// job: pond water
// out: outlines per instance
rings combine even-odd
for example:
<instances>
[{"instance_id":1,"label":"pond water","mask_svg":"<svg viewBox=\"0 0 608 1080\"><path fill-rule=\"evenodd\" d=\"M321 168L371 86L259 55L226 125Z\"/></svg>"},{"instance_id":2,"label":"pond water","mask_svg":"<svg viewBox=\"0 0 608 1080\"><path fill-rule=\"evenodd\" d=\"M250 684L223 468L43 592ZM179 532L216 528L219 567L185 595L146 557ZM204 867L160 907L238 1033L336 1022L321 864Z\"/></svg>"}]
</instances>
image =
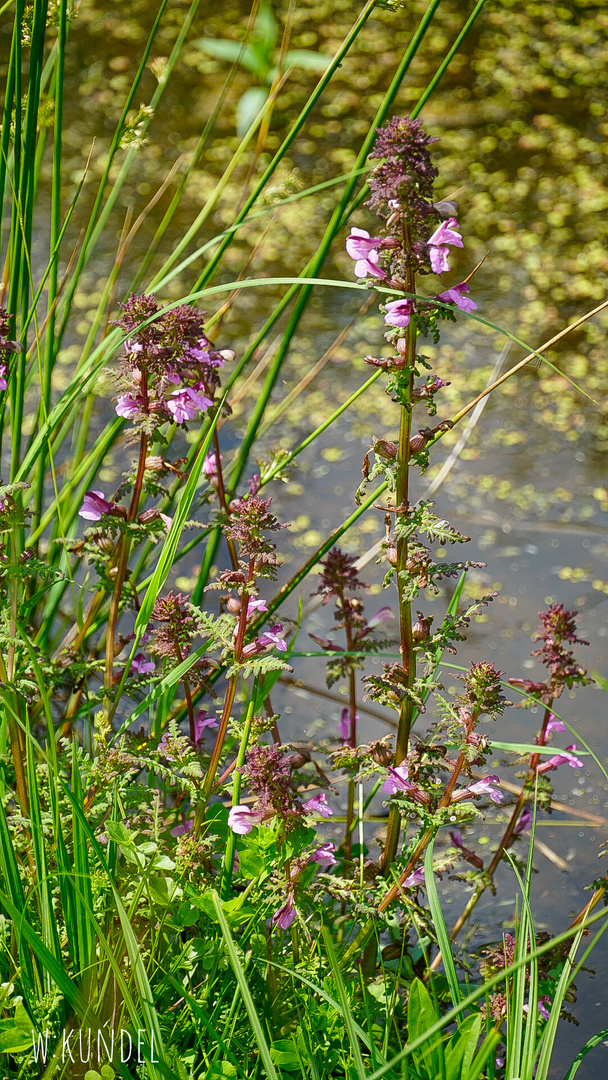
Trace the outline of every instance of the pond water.
<instances>
[{"instance_id":1,"label":"pond water","mask_svg":"<svg viewBox=\"0 0 608 1080\"><path fill-rule=\"evenodd\" d=\"M586 2L489 5L421 118L437 137L438 197L457 197L466 248L454 256L452 281L459 281L489 252L471 287L479 315L536 347L607 296L606 216L608 189L606 11ZM454 661L488 658L515 677L539 671L529 657L538 611L555 600L580 611L580 635L590 642L581 659L590 670L608 675L608 491L604 457L608 439L606 384L605 316L599 316L550 351L549 360L580 386L579 390L548 366L526 368L492 396L436 497L437 511L472 538L465 557L488 564L470 574L469 597L498 589L500 594ZM141 148L136 179L125 185L114 216L114 233L91 265L79 301L83 315L61 357L66 366L76 360L129 206L138 214L181 154L192 152L227 70L191 44L198 37L236 37L248 14L244 4L230 0L220 6L202 2L183 55ZM396 11L379 11L279 171L283 192L316 184L348 170L424 4L415 1ZM373 436L395 435L398 413L377 384L300 459L289 486L275 485L275 513L291 523L282 582L354 508L353 493L360 480L361 459ZM153 14L145 3L86 2L71 29L67 174L75 179L96 134L92 171L94 177ZM564 768L554 775L555 797L570 809L543 819L538 834L560 863L538 853L534 893L540 929L560 930L589 897L581 888L605 871L597 850L608 835L608 781L588 757L583 774ZM376 305L356 323L311 385L301 389L260 447L294 446L370 375L361 358L384 344ZM247 228L229 253L222 280L235 278L250 257L249 275L264 277L298 274L314 248L331 211L331 194L292 204ZM450 386L441 401L438 420L450 416L485 385L506 340L496 329L463 318L443 332L441 346L427 349ZM272 399L277 408L354 317L363 300L361 293L319 288L299 328ZM294 660L296 687L282 685L272 697L287 739L334 739L341 702L324 697L323 661L304 657ZM235 147L234 105L252 79L239 72L204 154L188 182L186 198L152 261L156 267L194 218ZM292 45L331 54L351 23L352 5L341 0L307 0L293 12ZM422 52L404 81L393 112L410 110L462 22L464 5L454 0L441 5ZM601 976L607 959L601 944L592 960L599 977L579 976L578 1027L561 1033L556 1078L588 1036L608 1024L608 1005ZM243 292L222 322L221 345L242 352L282 292L279 287ZM592 686L558 705L604 763L608 755L606 693ZM275 110L267 147L273 149L312 86L312 75L295 72ZM135 237L121 278L126 289L171 198L171 185ZM230 222L247 178L243 166L200 231L200 243ZM510 709L500 723L498 738L530 741L539 725L539 714ZM357 525L344 546L361 556L383 533L383 514L372 509ZM484 897L474 916L490 929L507 927L513 911L499 885L498 898ZM307 631L324 633L330 626L327 610L317 607L299 636L299 651L313 651ZM418 482L421 493L461 435L462 425L435 447L432 469ZM393 594L381 594L382 569L372 560L364 571L371 584L369 604L396 603ZM152 55L168 53L183 3L170 10ZM581 1080L605 1075L608 1053L600 1045L578 1071ZM338 244L323 275L350 279L353 267ZM260 371L235 412L236 429L243 425L264 377ZM379 737L389 730L385 721L368 713L362 702L362 736ZM201 261L168 288L169 299L189 289ZM502 360L505 370L525 354L516 343ZM157 84L148 70L140 89L146 102ZM474 829L481 849L499 830ZM362 207L352 222L367 229L372 219ZM94 184L87 184L80 215L89 208ZM446 594L422 606L440 613ZM177 583L184 589L197 569L193 564ZM460 905L446 886L445 899L457 915ZM309 577L303 590L305 604L315 580ZM229 460L229 425L221 436ZM281 27L287 10L275 5ZM255 250L269 219L272 227Z\"/></svg>"}]
</instances>

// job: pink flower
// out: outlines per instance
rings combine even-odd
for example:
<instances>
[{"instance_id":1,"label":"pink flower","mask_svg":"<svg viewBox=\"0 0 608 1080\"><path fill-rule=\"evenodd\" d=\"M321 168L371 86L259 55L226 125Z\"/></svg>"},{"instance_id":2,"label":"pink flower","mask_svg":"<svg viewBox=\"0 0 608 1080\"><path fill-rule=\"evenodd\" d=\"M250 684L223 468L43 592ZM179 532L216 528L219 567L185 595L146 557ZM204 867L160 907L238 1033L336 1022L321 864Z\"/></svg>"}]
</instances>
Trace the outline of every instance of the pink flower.
<instances>
[{"instance_id":1,"label":"pink flower","mask_svg":"<svg viewBox=\"0 0 608 1080\"><path fill-rule=\"evenodd\" d=\"M217 460L215 454L208 454L205 458L202 468L203 474L209 478L215 476L217 473ZM222 456L220 454L220 460L222 460Z\"/></svg>"},{"instance_id":2,"label":"pink flower","mask_svg":"<svg viewBox=\"0 0 608 1080\"><path fill-rule=\"evenodd\" d=\"M351 723L350 718L350 709L346 707L342 710L338 728L339 735L342 739L347 740L350 738ZM359 715L355 712L355 722L359 721Z\"/></svg>"},{"instance_id":3,"label":"pink flower","mask_svg":"<svg viewBox=\"0 0 608 1080\"><path fill-rule=\"evenodd\" d=\"M375 250L378 244L382 242L381 238L372 238L367 231L353 227L349 236L346 241L346 251L353 260L363 260L367 258L371 252Z\"/></svg>"},{"instance_id":4,"label":"pink flower","mask_svg":"<svg viewBox=\"0 0 608 1080\"><path fill-rule=\"evenodd\" d=\"M327 803L327 799L324 793L320 793L302 804L306 814L317 813L326 819L333 815L333 811Z\"/></svg>"},{"instance_id":5,"label":"pink flower","mask_svg":"<svg viewBox=\"0 0 608 1080\"><path fill-rule=\"evenodd\" d=\"M377 251L372 251L367 258L360 260L356 262L354 270L356 278L366 278L369 276L374 276L380 279L387 279L387 272L379 265L379 255Z\"/></svg>"},{"instance_id":6,"label":"pink flower","mask_svg":"<svg viewBox=\"0 0 608 1080\"><path fill-rule=\"evenodd\" d=\"M415 304L413 300L407 299L392 301L386 304L386 311L384 319L386 325L395 326L402 328L407 327L410 321L411 316L415 310Z\"/></svg>"},{"instance_id":7,"label":"pink flower","mask_svg":"<svg viewBox=\"0 0 608 1080\"><path fill-rule=\"evenodd\" d=\"M423 867L419 867L408 876L401 884L401 888L410 888L419 886L420 884L424 884L425 878Z\"/></svg>"},{"instance_id":8,"label":"pink flower","mask_svg":"<svg viewBox=\"0 0 608 1080\"><path fill-rule=\"evenodd\" d=\"M200 710L195 718L194 726L195 742L198 745L205 729L210 728L211 730L219 727L217 720L204 710Z\"/></svg>"},{"instance_id":9,"label":"pink flower","mask_svg":"<svg viewBox=\"0 0 608 1080\"><path fill-rule=\"evenodd\" d=\"M337 865L337 861L334 856L335 846L333 842L329 841L322 845L312 853L309 859L309 863L316 863L323 868L328 868L332 866Z\"/></svg>"},{"instance_id":10,"label":"pink flower","mask_svg":"<svg viewBox=\"0 0 608 1080\"><path fill-rule=\"evenodd\" d=\"M283 634L283 628L281 624L277 623L271 627L269 631L265 631L257 640L257 643L265 647L270 646L276 647L278 651L287 651L287 644L281 635Z\"/></svg>"},{"instance_id":11,"label":"pink flower","mask_svg":"<svg viewBox=\"0 0 608 1080\"><path fill-rule=\"evenodd\" d=\"M460 233L456 232L454 227L458 228L458 221L452 217L446 221L442 222L428 240L429 254L430 261L433 272L439 274L449 270L449 253L448 248L441 245L448 245L464 247Z\"/></svg>"},{"instance_id":12,"label":"pink flower","mask_svg":"<svg viewBox=\"0 0 608 1080\"><path fill-rule=\"evenodd\" d=\"M539 1012L541 1016L544 1020L548 1020L550 1015L549 1011L546 1006L551 1004L551 999L549 995L545 995L537 1000L537 1007Z\"/></svg>"},{"instance_id":13,"label":"pink flower","mask_svg":"<svg viewBox=\"0 0 608 1080\"><path fill-rule=\"evenodd\" d=\"M184 819L183 823L177 826L170 830L170 834L175 837L187 834L192 831L193 825L193 820L185 821Z\"/></svg>"},{"instance_id":14,"label":"pink flower","mask_svg":"<svg viewBox=\"0 0 608 1080\"><path fill-rule=\"evenodd\" d=\"M144 653L139 652L135 655L131 663L132 670L139 674L148 674L155 670L156 666L154 662L150 661L146 661Z\"/></svg>"},{"instance_id":15,"label":"pink flower","mask_svg":"<svg viewBox=\"0 0 608 1080\"><path fill-rule=\"evenodd\" d=\"M276 911L271 920L272 924L283 930L288 929L294 921L296 917L296 912L293 900L293 896L290 894L285 905Z\"/></svg>"},{"instance_id":16,"label":"pink flower","mask_svg":"<svg viewBox=\"0 0 608 1080\"><path fill-rule=\"evenodd\" d=\"M561 765L566 764L573 768L584 768L584 763L570 751L576 751L577 747L573 744L566 747L566 750L551 757L537 767L537 772L540 774L557 768Z\"/></svg>"},{"instance_id":17,"label":"pink flower","mask_svg":"<svg viewBox=\"0 0 608 1080\"><path fill-rule=\"evenodd\" d=\"M529 830L531 826L533 818L533 813L531 807L525 807L513 832L517 835Z\"/></svg>"},{"instance_id":18,"label":"pink flower","mask_svg":"<svg viewBox=\"0 0 608 1080\"><path fill-rule=\"evenodd\" d=\"M7 390L7 382L5 376L7 372L7 367L3 363L0 367L0 390Z\"/></svg>"},{"instance_id":19,"label":"pink flower","mask_svg":"<svg viewBox=\"0 0 608 1080\"><path fill-rule=\"evenodd\" d=\"M372 629L381 623L394 618L395 617L390 607L386 606L383 606L371 617L367 623L367 628Z\"/></svg>"},{"instance_id":20,"label":"pink flower","mask_svg":"<svg viewBox=\"0 0 608 1080\"><path fill-rule=\"evenodd\" d=\"M172 415L175 423L182 423L195 417L198 412L204 411L212 405L212 400L205 395L200 393L195 387L187 387L182 390L174 391L166 403L168 408Z\"/></svg>"},{"instance_id":21,"label":"pink flower","mask_svg":"<svg viewBox=\"0 0 608 1080\"><path fill-rule=\"evenodd\" d=\"M244 835L252 831L254 825L258 825L263 817L263 813L254 811L249 807L245 805L232 806L228 816L228 825L235 834Z\"/></svg>"},{"instance_id":22,"label":"pink flower","mask_svg":"<svg viewBox=\"0 0 608 1080\"><path fill-rule=\"evenodd\" d=\"M141 400L129 393L118 397L115 409L117 415L126 418L131 418L135 415L140 412Z\"/></svg>"},{"instance_id":23,"label":"pink flower","mask_svg":"<svg viewBox=\"0 0 608 1080\"><path fill-rule=\"evenodd\" d=\"M562 732L567 730L565 723L563 721L556 718L553 713L551 713L546 727L546 732L547 734L558 731L558 732Z\"/></svg>"},{"instance_id":24,"label":"pink flower","mask_svg":"<svg viewBox=\"0 0 608 1080\"><path fill-rule=\"evenodd\" d=\"M383 791L388 794L395 794L412 791L416 789L416 785L412 784L408 779L408 768L404 765L394 767L390 765L388 769L389 776L383 785Z\"/></svg>"},{"instance_id":25,"label":"pink flower","mask_svg":"<svg viewBox=\"0 0 608 1080\"><path fill-rule=\"evenodd\" d=\"M460 801L474 795L488 795L493 802L498 803L502 802L504 795L496 786L500 783L500 779L497 775L493 774L473 784L458 790L453 793L452 800L454 802Z\"/></svg>"},{"instance_id":26,"label":"pink flower","mask_svg":"<svg viewBox=\"0 0 608 1080\"><path fill-rule=\"evenodd\" d=\"M115 506L113 502L107 500L103 492L96 490L90 490L85 493L82 506L78 512L78 516L91 521L99 521L104 513L111 513Z\"/></svg>"},{"instance_id":27,"label":"pink flower","mask_svg":"<svg viewBox=\"0 0 608 1080\"><path fill-rule=\"evenodd\" d=\"M457 308L466 313L477 309L477 305L469 297L464 294L469 292L469 288L468 283L463 282L439 294L436 299L445 303L454 303Z\"/></svg>"},{"instance_id":28,"label":"pink flower","mask_svg":"<svg viewBox=\"0 0 608 1080\"><path fill-rule=\"evenodd\" d=\"M247 619L256 611L267 612L267 606L266 601L260 598L252 598L254 597L248 599L247 614Z\"/></svg>"}]
</instances>

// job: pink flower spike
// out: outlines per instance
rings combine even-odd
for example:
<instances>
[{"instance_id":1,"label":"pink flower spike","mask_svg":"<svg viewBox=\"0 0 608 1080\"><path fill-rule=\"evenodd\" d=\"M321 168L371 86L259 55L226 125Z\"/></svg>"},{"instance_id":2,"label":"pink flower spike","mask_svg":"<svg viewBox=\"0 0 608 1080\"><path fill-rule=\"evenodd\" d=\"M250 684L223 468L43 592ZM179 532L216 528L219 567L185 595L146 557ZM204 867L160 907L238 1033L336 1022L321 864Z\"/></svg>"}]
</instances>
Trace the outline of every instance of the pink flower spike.
<instances>
[{"instance_id":1,"label":"pink flower spike","mask_svg":"<svg viewBox=\"0 0 608 1080\"><path fill-rule=\"evenodd\" d=\"M349 236L346 241L346 251L353 260L365 260L372 252L381 241L381 238L376 238L370 237L369 233L365 230L358 229L353 227Z\"/></svg>"},{"instance_id":2,"label":"pink flower spike","mask_svg":"<svg viewBox=\"0 0 608 1080\"><path fill-rule=\"evenodd\" d=\"M131 669L141 675L150 673L156 669L155 663L151 661L146 661L144 653L139 652L135 655L131 663Z\"/></svg>"},{"instance_id":3,"label":"pink flower spike","mask_svg":"<svg viewBox=\"0 0 608 1080\"><path fill-rule=\"evenodd\" d=\"M334 856L335 846L333 842L329 841L322 845L311 854L308 861L310 863L316 863L322 868L328 868L332 866L337 865L337 861Z\"/></svg>"},{"instance_id":4,"label":"pink flower spike","mask_svg":"<svg viewBox=\"0 0 608 1080\"><path fill-rule=\"evenodd\" d=\"M235 834L244 835L252 831L253 827L259 824L263 817L263 813L254 811L246 805L239 805L231 807L228 817L228 825Z\"/></svg>"},{"instance_id":5,"label":"pink flower spike","mask_svg":"<svg viewBox=\"0 0 608 1080\"><path fill-rule=\"evenodd\" d=\"M463 295L469 292L469 288L468 283L463 282L439 294L436 299L445 303L453 303L460 310L466 313L476 310L477 306L470 297Z\"/></svg>"},{"instance_id":6,"label":"pink flower spike","mask_svg":"<svg viewBox=\"0 0 608 1080\"><path fill-rule=\"evenodd\" d=\"M386 304L386 311L384 319L386 325L395 326L403 328L407 327L410 321L410 317L415 310L415 302L408 298L400 300L392 301Z\"/></svg>"},{"instance_id":7,"label":"pink flower spike","mask_svg":"<svg viewBox=\"0 0 608 1080\"><path fill-rule=\"evenodd\" d=\"M390 766L388 768L389 776L383 785L383 791L388 794L396 794L411 791L415 789L415 785L408 781L408 771L407 766L401 765L396 767Z\"/></svg>"},{"instance_id":8,"label":"pink flower spike","mask_svg":"<svg viewBox=\"0 0 608 1080\"><path fill-rule=\"evenodd\" d=\"M342 709L342 710L338 728L339 735L345 741L349 739L351 726L350 715L350 709L346 707ZM359 721L359 715L355 712L355 722Z\"/></svg>"},{"instance_id":9,"label":"pink flower spike","mask_svg":"<svg viewBox=\"0 0 608 1080\"><path fill-rule=\"evenodd\" d=\"M289 929L296 917L296 910L294 904L292 895L290 894L285 905L278 909L272 917L271 921L273 925L278 927L283 930Z\"/></svg>"},{"instance_id":10,"label":"pink flower spike","mask_svg":"<svg viewBox=\"0 0 608 1080\"><path fill-rule=\"evenodd\" d=\"M247 614L248 619L255 611L267 612L267 602L260 598L252 598L254 597L248 599Z\"/></svg>"},{"instance_id":11,"label":"pink flower spike","mask_svg":"<svg viewBox=\"0 0 608 1080\"><path fill-rule=\"evenodd\" d=\"M321 816L326 819L333 815L333 811L327 803L327 799L324 793L320 793L303 803L303 807L306 814L318 813Z\"/></svg>"},{"instance_id":12,"label":"pink flower spike","mask_svg":"<svg viewBox=\"0 0 608 1080\"><path fill-rule=\"evenodd\" d=\"M99 521L104 513L110 513L114 507L115 504L107 500L103 492L96 490L90 490L85 493L82 506L77 515L89 521Z\"/></svg>"},{"instance_id":13,"label":"pink flower spike","mask_svg":"<svg viewBox=\"0 0 608 1080\"><path fill-rule=\"evenodd\" d=\"M567 730L565 723L561 720L556 718L553 713L551 713L547 724L546 731L547 734L554 732L562 732Z\"/></svg>"}]
</instances>

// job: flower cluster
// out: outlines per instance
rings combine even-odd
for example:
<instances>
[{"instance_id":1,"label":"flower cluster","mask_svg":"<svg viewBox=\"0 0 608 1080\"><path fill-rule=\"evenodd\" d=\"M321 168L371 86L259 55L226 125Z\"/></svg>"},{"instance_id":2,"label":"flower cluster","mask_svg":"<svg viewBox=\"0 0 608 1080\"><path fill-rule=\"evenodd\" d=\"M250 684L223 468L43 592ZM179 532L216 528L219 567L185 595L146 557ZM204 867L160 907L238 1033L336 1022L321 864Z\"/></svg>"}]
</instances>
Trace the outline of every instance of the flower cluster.
<instances>
[{"instance_id":1,"label":"flower cluster","mask_svg":"<svg viewBox=\"0 0 608 1080\"><path fill-rule=\"evenodd\" d=\"M152 436L165 421L182 425L213 406L215 393L220 384L219 370L226 361L234 358L232 351L216 351L204 333L203 314L188 306L182 305L168 311L161 310L154 296L143 294L139 296L132 295L122 306L123 311L117 326L127 335L118 371L118 394L115 408L118 415L132 421L134 429Z\"/></svg>"},{"instance_id":2,"label":"flower cluster","mask_svg":"<svg viewBox=\"0 0 608 1080\"><path fill-rule=\"evenodd\" d=\"M230 519L225 531L227 538L239 544L239 553L241 560L249 562L257 576L276 577L276 568L278 561L275 551L276 545L264 534L286 528L288 524L281 524L269 509L271 498L264 499L257 495L252 495L247 498L233 500L229 507Z\"/></svg>"},{"instance_id":3,"label":"flower cluster","mask_svg":"<svg viewBox=\"0 0 608 1080\"><path fill-rule=\"evenodd\" d=\"M385 223L380 236L373 237L365 230L353 228L346 242L346 251L355 262L355 276L360 279L374 279L398 290L413 293L414 274L443 274L450 270L450 247L464 247L455 213L458 209L456 202L433 202L433 184L438 171L431 163L429 144L435 141L422 128L420 121L404 117L395 117L378 131L373 157L384 159L374 170L368 181L371 197L368 204ZM425 317L446 316L447 312L435 304L451 305L468 314L477 307L469 295L468 283L463 281L426 300L410 296L389 301L385 306L385 322L393 335L408 326L413 315Z\"/></svg>"}]
</instances>

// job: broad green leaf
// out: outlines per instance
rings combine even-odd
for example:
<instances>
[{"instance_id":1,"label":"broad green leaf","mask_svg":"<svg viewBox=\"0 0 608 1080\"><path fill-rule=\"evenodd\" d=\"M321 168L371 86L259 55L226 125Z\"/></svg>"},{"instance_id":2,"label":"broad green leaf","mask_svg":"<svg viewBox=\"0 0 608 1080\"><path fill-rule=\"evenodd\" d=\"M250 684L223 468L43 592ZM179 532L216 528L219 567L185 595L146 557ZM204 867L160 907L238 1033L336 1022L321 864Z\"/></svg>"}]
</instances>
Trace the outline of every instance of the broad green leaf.
<instances>
[{"instance_id":1,"label":"broad green leaf","mask_svg":"<svg viewBox=\"0 0 608 1080\"><path fill-rule=\"evenodd\" d=\"M466 1078L478 1044L481 1025L481 1017L478 1013L467 1018L460 1025L445 1048L446 1080L461 1080L461 1076Z\"/></svg>"},{"instance_id":2,"label":"broad green leaf","mask_svg":"<svg viewBox=\"0 0 608 1080\"><path fill-rule=\"evenodd\" d=\"M423 1038L427 1033L432 1030L438 1019L434 1004L424 984L419 978L411 984L408 1008L408 1042ZM437 1080L445 1075L445 1065L443 1059L442 1034L430 1036L413 1054L414 1060L420 1072L426 1072L430 1080Z\"/></svg>"},{"instance_id":3,"label":"broad green leaf","mask_svg":"<svg viewBox=\"0 0 608 1080\"><path fill-rule=\"evenodd\" d=\"M254 50L250 44L243 45L238 42L226 39L219 39L201 38L192 42L193 46L206 54L215 58L233 63L237 62L254 74L258 73L259 63Z\"/></svg>"},{"instance_id":4,"label":"broad green leaf","mask_svg":"<svg viewBox=\"0 0 608 1080\"><path fill-rule=\"evenodd\" d=\"M284 65L286 68L293 65L301 69L315 71L325 71L332 60L322 54L308 50L301 50L295 49L287 52L284 59Z\"/></svg>"},{"instance_id":5,"label":"broad green leaf","mask_svg":"<svg viewBox=\"0 0 608 1080\"><path fill-rule=\"evenodd\" d=\"M236 115L237 127L237 134L241 137L243 137L255 120L267 99L269 92L267 88L263 87L253 87L244 92L238 102Z\"/></svg>"}]
</instances>

